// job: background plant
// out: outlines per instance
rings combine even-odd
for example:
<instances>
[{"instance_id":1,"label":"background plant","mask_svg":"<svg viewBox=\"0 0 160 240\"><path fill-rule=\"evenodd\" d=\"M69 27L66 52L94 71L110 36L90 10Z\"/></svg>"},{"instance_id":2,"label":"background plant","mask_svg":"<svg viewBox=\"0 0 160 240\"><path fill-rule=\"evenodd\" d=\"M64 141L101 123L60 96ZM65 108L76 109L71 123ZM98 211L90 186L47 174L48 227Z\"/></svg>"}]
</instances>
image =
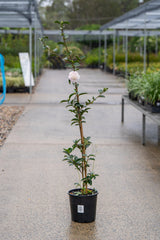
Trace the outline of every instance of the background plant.
<instances>
[{"instance_id":1,"label":"background plant","mask_svg":"<svg viewBox=\"0 0 160 240\"><path fill-rule=\"evenodd\" d=\"M145 101L150 103L154 105L158 101L160 101L160 72L150 72L150 73L143 74L145 73L139 74L134 74L130 79L128 82L128 91L133 93L132 94L135 96L139 96L144 97Z\"/></svg>"}]
</instances>

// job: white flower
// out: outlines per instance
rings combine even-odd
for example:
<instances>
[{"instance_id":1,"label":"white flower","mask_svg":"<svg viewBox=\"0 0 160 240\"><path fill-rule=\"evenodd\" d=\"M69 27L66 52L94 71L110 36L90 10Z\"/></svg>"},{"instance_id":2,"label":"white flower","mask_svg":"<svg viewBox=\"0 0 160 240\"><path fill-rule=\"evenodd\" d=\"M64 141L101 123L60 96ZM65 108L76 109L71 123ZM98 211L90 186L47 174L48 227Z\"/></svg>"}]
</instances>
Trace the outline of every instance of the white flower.
<instances>
[{"instance_id":1,"label":"white flower","mask_svg":"<svg viewBox=\"0 0 160 240\"><path fill-rule=\"evenodd\" d=\"M68 79L73 83L77 82L80 78L80 76L78 72L76 71L71 71L69 74Z\"/></svg>"}]
</instances>

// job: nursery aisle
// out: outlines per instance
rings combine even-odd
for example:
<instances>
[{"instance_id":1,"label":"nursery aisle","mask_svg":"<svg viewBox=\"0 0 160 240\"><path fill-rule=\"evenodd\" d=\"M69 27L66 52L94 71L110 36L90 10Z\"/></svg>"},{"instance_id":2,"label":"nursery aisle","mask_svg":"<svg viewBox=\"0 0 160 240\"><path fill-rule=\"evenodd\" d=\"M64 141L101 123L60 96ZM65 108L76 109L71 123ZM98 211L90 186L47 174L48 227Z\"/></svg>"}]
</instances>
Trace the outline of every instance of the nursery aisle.
<instances>
[{"instance_id":1,"label":"nursery aisle","mask_svg":"<svg viewBox=\"0 0 160 240\"><path fill-rule=\"evenodd\" d=\"M62 161L63 157L63 148L70 146L73 140L79 137L78 129L70 125L71 114L67 110L64 104L59 104L60 100L65 99L71 91L72 86L67 83L68 70L45 70L29 104L25 104L24 97L25 111L18 121L0 151L0 240L7 240L121 240L140 240L144 239L151 240L160 240L160 219L160 149L156 144L156 126L147 119L146 131L147 144L144 148L141 144L141 114L129 105L125 105L125 123L121 125L121 95L126 92L124 80L98 70L80 69L81 91L89 92L89 96L96 95L98 89L105 87L109 88L105 99L100 99L94 104L87 117L87 123L84 127L85 136L91 136L93 143L92 149L96 155L95 170L99 175L94 185L99 192L97 210L97 217L95 222L88 224L80 224L71 222L67 191L72 188L77 180L77 176L74 170Z\"/></svg>"}]
</instances>

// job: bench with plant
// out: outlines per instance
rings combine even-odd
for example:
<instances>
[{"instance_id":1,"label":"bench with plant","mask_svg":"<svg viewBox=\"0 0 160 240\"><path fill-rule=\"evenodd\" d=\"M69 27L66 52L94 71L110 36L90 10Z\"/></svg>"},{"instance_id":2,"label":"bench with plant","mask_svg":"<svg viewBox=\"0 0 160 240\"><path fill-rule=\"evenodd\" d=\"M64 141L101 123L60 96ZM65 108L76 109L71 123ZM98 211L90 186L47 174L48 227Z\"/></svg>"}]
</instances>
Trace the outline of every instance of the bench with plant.
<instances>
[{"instance_id":1,"label":"bench with plant","mask_svg":"<svg viewBox=\"0 0 160 240\"><path fill-rule=\"evenodd\" d=\"M152 112L160 112L160 72L154 72L145 74L138 75L134 75L131 77L130 78L127 84L128 86L129 97L133 100L136 100L140 103L138 104L144 105L145 108Z\"/></svg>"}]
</instances>

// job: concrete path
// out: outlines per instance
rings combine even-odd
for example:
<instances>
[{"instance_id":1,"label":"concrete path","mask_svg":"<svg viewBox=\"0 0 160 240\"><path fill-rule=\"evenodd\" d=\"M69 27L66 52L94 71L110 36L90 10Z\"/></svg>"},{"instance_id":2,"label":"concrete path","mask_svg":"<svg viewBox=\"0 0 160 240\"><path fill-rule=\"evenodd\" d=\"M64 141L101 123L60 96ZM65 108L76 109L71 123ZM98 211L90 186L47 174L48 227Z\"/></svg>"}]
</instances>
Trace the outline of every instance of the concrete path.
<instances>
[{"instance_id":1,"label":"concrete path","mask_svg":"<svg viewBox=\"0 0 160 240\"><path fill-rule=\"evenodd\" d=\"M60 100L66 98L71 89L67 82L68 70L56 71L46 70L41 79L35 93L28 105L29 95L8 95L5 104L27 104L23 114L12 131L0 152L0 240L145 240L160 240L160 149L156 144L156 126L147 119L147 146L141 146L141 114L128 104L125 109L125 123L121 125L121 96L125 91L123 81L109 74L104 73L98 70L80 70L82 91L88 91L91 96L96 94L97 90L103 87L110 87L105 99L100 99L92 108L87 117L87 123L84 130L86 135L92 136L93 145L92 149L96 155L95 169L99 175L94 185L99 192L97 210L97 217L95 223L85 224L79 224L71 221L67 191L75 186L73 182L77 182L77 175L72 168L63 162L63 148L70 146L73 140L79 136L78 129L70 126L71 113L66 110L64 104L59 104Z\"/></svg>"}]
</instances>

